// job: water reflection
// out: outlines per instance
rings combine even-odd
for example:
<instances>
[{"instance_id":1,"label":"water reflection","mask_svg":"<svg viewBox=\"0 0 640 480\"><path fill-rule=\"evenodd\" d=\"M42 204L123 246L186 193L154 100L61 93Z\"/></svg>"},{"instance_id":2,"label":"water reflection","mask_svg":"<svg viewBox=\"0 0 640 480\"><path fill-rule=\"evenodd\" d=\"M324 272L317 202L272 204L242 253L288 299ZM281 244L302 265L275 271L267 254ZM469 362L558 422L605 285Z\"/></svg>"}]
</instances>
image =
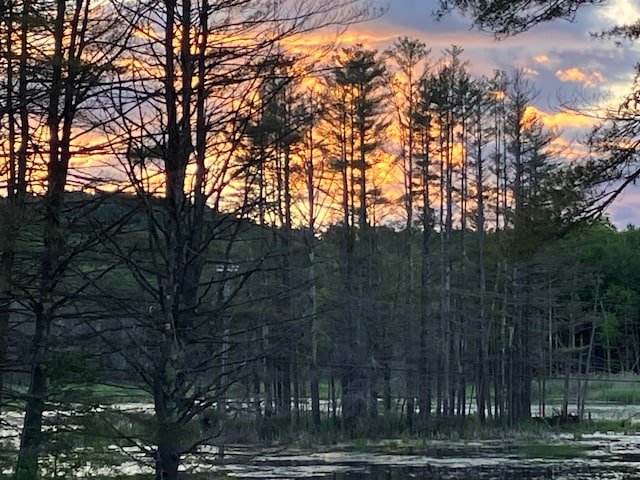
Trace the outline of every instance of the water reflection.
<instances>
[{"instance_id":1,"label":"water reflection","mask_svg":"<svg viewBox=\"0 0 640 480\"><path fill-rule=\"evenodd\" d=\"M564 465L511 465L456 468L427 465L419 467L404 467L373 465L364 466L357 469L341 472L337 472L324 478L335 480L487 480L491 479L500 480L607 480L611 479L622 480L639 478L640 471L633 467L621 466L613 469L609 466L596 466L575 464L571 463Z\"/></svg>"},{"instance_id":2,"label":"water reflection","mask_svg":"<svg viewBox=\"0 0 640 480\"><path fill-rule=\"evenodd\" d=\"M640 478L640 468L638 464L628 463L593 462L576 460L546 460L504 459L505 463L478 465L439 465L429 464L405 466L364 463L344 465L266 465L247 467L229 473L231 478L240 478L244 480L287 479L358 480L571 480L627 480Z\"/></svg>"},{"instance_id":3,"label":"water reflection","mask_svg":"<svg viewBox=\"0 0 640 480\"><path fill-rule=\"evenodd\" d=\"M595 433L578 436L563 434L546 438L546 444L539 441L494 440L463 442L431 441L421 446L420 453L407 447L412 453L382 453L384 446L379 445L380 451L367 452L344 449L310 452L301 451L263 450L259 453L241 449L232 449L223 470L229 477L250 480L261 479L384 480L621 480L640 479L640 434ZM399 448L403 442L387 442L386 448ZM242 457L247 461L239 462Z\"/></svg>"}]
</instances>

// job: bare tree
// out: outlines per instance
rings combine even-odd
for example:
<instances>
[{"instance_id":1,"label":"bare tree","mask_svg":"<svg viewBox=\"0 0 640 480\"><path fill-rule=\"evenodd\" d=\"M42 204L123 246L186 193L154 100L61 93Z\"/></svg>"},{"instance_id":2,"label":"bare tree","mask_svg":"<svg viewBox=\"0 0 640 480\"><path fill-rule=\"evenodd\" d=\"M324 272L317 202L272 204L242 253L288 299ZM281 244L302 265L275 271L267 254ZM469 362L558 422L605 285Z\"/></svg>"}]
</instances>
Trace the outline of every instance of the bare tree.
<instances>
[{"instance_id":1,"label":"bare tree","mask_svg":"<svg viewBox=\"0 0 640 480\"><path fill-rule=\"evenodd\" d=\"M231 369L263 360L270 323L250 322L223 337L222 318L230 314L229 308L253 273L266 265L259 249L239 252L234 241L243 228L243 219L262 203L264 164L258 159L258 175L251 175L252 162L243 146L249 126L248 118L276 72L284 66L279 50L287 39L315 28L357 21L369 15L357 1L337 2L254 3L240 0L219 3L167 0L158 6L155 1L140 5L135 45L130 51L129 68L123 74L123 82L131 86L114 92L112 108L122 116L117 136L126 139L127 148L119 154L129 182L134 186L147 218L148 255L140 256L118 250L120 257L126 259L151 310L135 317L148 336L142 363L131 356L127 360L134 366L154 398L154 439L148 447L154 458L156 479L176 479L182 455L211 440L214 431L193 432L194 420L204 418L213 408L220 389L229 387ZM215 244L223 247L218 263L239 266L223 270L223 278L210 277L205 263ZM283 202L283 222L290 223L290 202ZM268 146L282 146L280 160L287 161L286 145L279 141ZM259 196L254 202L249 194L257 184ZM234 355L222 354L221 344L233 349ZM227 373L223 384L216 380L223 370ZM220 364L237 358L237 366ZM286 164L276 174L288 175ZM228 295L214 293L229 288ZM161 192L162 200L151 197Z\"/></svg>"},{"instance_id":2,"label":"bare tree","mask_svg":"<svg viewBox=\"0 0 640 480\"><path fill-rule=\"evenodd\" d=\"M45 192L42 201L42 242L37 280L27 288L24 302L34 314L34 328L29 347L30 367L28 392L25 398L26 407L15 478L25 479L38 478L38 456L43 445L42 422L47 394L49 350L52 322L63 307L73 300L77 287L65 288L62 279L67 275L70 262L82 249L90 248L92 241L70 247L67 230L68 220L64 218L65 191L69 183L71 163L73 156L91 152L84 135L96 126L91 122L79 122L80 112L90 117L94 98L103 91L102 79L112 73L114 64L124 45L116 40L128 38L126 26L115 25L112 19L102 16L109 7L107 3L95 8L88 2L79 1L70 9L64 1L57 1L34 5L25 1L23 12L25 16L22 33L22 53L34 57L29 76L19 80L19 87L22 91L20 100L29 109L29 113L21 112L22 143L19 152L19 170L26 170L27 135L33 141L39 140L39 151L44 153L44 172L38 172L42 177ZM37 30L23 29L33 24L28 19L35 15L45 23L32 22ZM27 87L38 93L35 100L24 94ZM42 40L52 45L50 49L39 49ZM40 30L39 25L48 25ZM38 123L38 117L44 120Z\"/></svg>"},{"instance_id":3,"label":"bare tree","mask_svg":"<svg viewBox=\"0 0 640 480\"><path fill-rule=\"evenodd\" d=\"M405 234L407 264L404 288L405 292L404 327L406 372L407 418L407 427L412 430L414 423L416 387L415 375L417 363L415 357L417 349L413 333L416 329L414 301L415 296L414 261L414 224L415 206L416 144L417 137L416 116L416 104L419 86L426 74L427 65L425 63L430 52L422 42L405 38L398 39L387 53L398 64L398 70L391 79L391 87L400 129L401 156L404 185L403 197L406 217Z\"/></svg>"},{"instance_id":4,"label":"bare tree","mask_svg":"<svg viewBox=\"0 0 640 480\"><path fill-rule=\"evenodd\" d=\"M353 48L344 49L336 59L336 65L328 82L332 97L331 111L326 117L336 156L334 166L341 176L342 214L340 257L339 267L342 292L339 317L345 331L346 346L335 346L336 362L344 366L341 373L342 399L342 419L349 430L357 427L358 421L368 412L373 416L377 410L377 401L373 392L375 388L374 369L369 366L373 359L372 340L375 336L372 330L377 324L372 303L373 284L376 280L374 261L375 242L369 216L371 191L368 176L374 154L379 145L381 132L385 127L383 95L384 79L384 65L376 52L358 45Z\"/></svg>"},{"instance_id":5,"label":"bare tree","mask_svg":"<svg viewBox=\"0 0 640 480\"><path fill-rule=\"evenodd\" d=\"M30 7L28 1L22 4L20 15L18 5L8 4L2 13L4 40L3 45L6 50L4 69L5 87L6 95L3 100L3 113L7 118L7 144L0 170L6 177L6 199L0 206L0 221L4 226L0 240L2 251L0 258L0 410L3 406L5 397L5 373L8 369L8 359L7 352L11 311L14 298L13 276L14 272L16 242L20 231L24 224L28 169L27 152L29 141L29 133L27 102L27 59L29 55L27 37L28 28L26 24ZM13 48L16 42L21 46L15 63ZM17 75L17 92L14 86Z\"/></svg>"}]
</instances>

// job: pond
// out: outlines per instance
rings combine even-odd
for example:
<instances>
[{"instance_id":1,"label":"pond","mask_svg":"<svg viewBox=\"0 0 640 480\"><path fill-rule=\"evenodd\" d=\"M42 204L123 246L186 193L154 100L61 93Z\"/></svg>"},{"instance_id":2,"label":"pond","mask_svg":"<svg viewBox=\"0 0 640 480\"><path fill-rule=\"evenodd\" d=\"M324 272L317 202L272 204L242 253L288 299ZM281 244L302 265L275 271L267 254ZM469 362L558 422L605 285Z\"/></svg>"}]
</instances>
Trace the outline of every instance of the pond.
<instances>
[{"instance_id":1,"label":"pond","mask_svg":"<svg viewBox=\"0 0 640 480\"><path fill-rule=\"evenodd\" d=\"M640 478L640 435L594 434L575 440L566 436L558 436L543 445L538 443L514 445L508 441L464 442L436 442L428 445L424 454L393 454L350 451L335 451L320 453L290 453L274 451L264 451L261 455L246 457L243 452L232 450L223 467L219 466L216 473L247 480L314 478L332 480L468 480L500 479L505 480L586 480L631 479Z\"/></svg>"},{"instance_id":2,"label":"pond","mask_svg":"<svg viewBox=\"0 0 640 480\"><path fill-rule=\"evenodd\" d=\"M223 462L218 461L218 450L215 446L204 447L200 454L183 459L186 472L200 473L196 479L214 480L221 478L251 480L290 479L363 480L482 480L486 479L543 480L599 480L640 478L640 433L640 424L632 422L627 434L608 432L581 435L565 434L466 441L393 439L376 442L357 441L353 444L311 447L304 449L265 447L257 445L226 445ZM126 460L121 464L108 463L100 465L90 462L74 471L74 475L83 478L112 478L118 475L148 475L152 470L149 456L134 448L125 452ZM0 428L0 440L16 444L21 415L7 411L4 428ZM593 410L593 417L622 418L628 421L638 416L637 408L624 407L612 414L610 409ZM114 451L120 451L114 446L109 446Z\"/></svg>"}]
</instances>

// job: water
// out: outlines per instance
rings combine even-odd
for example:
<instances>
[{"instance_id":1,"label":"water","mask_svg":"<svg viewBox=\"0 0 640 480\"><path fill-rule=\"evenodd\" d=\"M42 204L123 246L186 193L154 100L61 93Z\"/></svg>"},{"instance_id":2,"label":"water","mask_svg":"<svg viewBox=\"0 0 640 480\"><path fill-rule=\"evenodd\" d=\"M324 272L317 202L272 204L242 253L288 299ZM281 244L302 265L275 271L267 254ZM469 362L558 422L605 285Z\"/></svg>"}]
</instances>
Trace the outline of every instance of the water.
<instances>
[{"instance_id":1,"label":"water","mask_svg":"<svg viewBox=\"0 0 640 480\"><path fill-rule=\"evenodd\" d=\"M476 467L453 469L429 466L408 468L404 467L375 467L358 472L347 472L326 477L335 480L459 480L485 480L490 479L513 480L536 480L559 479L570 480L613 479L626 479L637 478L637 473L620 471L616 472L599 470L591 468L583 468L541 465L510 465L506 466L484 468Z\"/></svg>"},{"instance_id":2,"label":"water","mask_svg":"<svg viewBox=\"0 0 640 480\"><path fill-rule=\"evenodd\" d=\"M232 478L241 478L246 480L281 479L295 479L310 478L332 480L484 480L492 479L513 480L580 480L637 479L640 475L640 466L633 464L609 464L605 462L596 464L585 461L563 460L534 460L500 459L482 464L456 459L455 463L445 464L426 459L419 465L406 465L371 463L340 465L257 465L232 468L226 472Z\"/></svg>"},{"instance_id":3,"label":"water","mask_svg":"<svg viewBox=\"0 0 640 480\"><path fill-rule=\"evenodd\" d=\"M236 446L226 445L224 462L218 462L216 447L204 447L201 454L184 459L185 471L204 474L197 479L216 479L223 475L244 480L282 480L286 479L353 480L482 480L490 479L513 480L623 480L640 478L640 433L620 434L603 432L574 438L571 434L550 436L543 443L568 447L561 456L547 453L539 456L523 447L542 441L538 439L513 439L470 441L417 441L413 444L405 443L402 439L382 441L375 445L370 443L359 449L347 445L301 450L286 448L265 448L254 445ZM87 465L77 468L74 474L82 478L108 478L118 475L148 474L153 470L149 458L136 448L127 452L128 461L120 465ZM0 441L17 443L17 428L21 420L19 415L11 414L5 418L0 433ZM640 416L637 407L621 407L621 411L593 411L594 416L630 419Z\"/></svg>"},{"instance_id":4,"label":"water","mask_svg":"<svg viewBox=\"0 0 640 480\"><path fill-rule=\"evenodd\" d=\"M565 445L578 446L577 454L573 456L546 458L524 455L520 447L515 446L510 442L442 442L428 446L424 455L369 453L353 451L336 451L320 453L306 453L264 452L254 457L249 456L238 462L233 452L217 473L226 473L229 477L247 480L276 480L309 478L327 480L484 480L492 479L511 480L615 480L640 478L640 435L594 434L577 440L567 437L556 437L552 441Z\"/></svg>"}]
</instances>

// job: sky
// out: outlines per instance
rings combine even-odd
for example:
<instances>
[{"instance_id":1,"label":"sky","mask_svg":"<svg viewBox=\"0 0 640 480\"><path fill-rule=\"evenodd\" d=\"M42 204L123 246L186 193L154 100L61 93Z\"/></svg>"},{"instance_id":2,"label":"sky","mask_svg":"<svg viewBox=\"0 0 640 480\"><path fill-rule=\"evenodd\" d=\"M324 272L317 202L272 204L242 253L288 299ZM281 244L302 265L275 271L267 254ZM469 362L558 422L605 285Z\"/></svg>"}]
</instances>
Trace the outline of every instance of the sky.
<instances>
[{"instance_id":1,"label":"sky","mask_svg":"<svg viewBox=\"0 0 640 480\"><path fill-rule=\"evenodd\" d=\"M593 125L593 120L584 116L566 114L565 105L578 109L590 109L608 102L614 104L629 90L634 74L633 66L640 61L640 43L616 45L613 41L593 38L591 34L621 23L629 23L640 17L640 3L636 0L611 0L607 6L584 8L573 22L561 20L538 26L528 32L503 40L495 40L491 34L471 28L471 19L456 14L450 15L439 22L434 19L431 12L438 7L438 0L376 0L378 6L388 6L388 11L382 17L350 28L346 36L348 42L360 41L368 47L385 50L396 38L406 36L422 40L438 59L442 50L453 45L462 46L472 74L489 75L496 69L512 70L516 67L524 69L539 93L534 103L548 126L556 127L566 143L578 150L577 143ZM624 229L629 223L640 227L640 186L628 190L608 209L608 216L619 229Z\"/></svg>"}]
</instances>

